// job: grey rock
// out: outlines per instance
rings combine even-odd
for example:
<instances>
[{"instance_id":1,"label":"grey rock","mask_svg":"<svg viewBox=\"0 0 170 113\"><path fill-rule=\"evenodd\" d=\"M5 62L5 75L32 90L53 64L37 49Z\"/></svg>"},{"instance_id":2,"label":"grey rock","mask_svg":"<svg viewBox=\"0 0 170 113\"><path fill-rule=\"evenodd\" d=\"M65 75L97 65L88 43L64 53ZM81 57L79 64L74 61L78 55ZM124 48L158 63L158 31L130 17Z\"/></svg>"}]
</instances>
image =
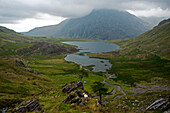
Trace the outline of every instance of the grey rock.
<instances>
[{"instance_id":1,"label":"grey rock","mask_svg":"<svg viewBox=\"0 0 170 113\"><path fill-rule=\"evenodd\" d=\"M22 61L18 60L15 61L18 66L22 67L26 67L24 63Z\"/></svg>"},{"instance_id":2,"label":"grey rock","mask_svg":"<svg viewBox=\"0 0 170 113\"><path fill-rule=\"evenodd\" d=\"M62 102L63 103L67 103L65 102L69 101L75 97L74 95L70 95L66 97Z\"/></svg>"},{"instance_id":3,"label":"grey rock","mask_svg":"<svg viewBox=\"0 0 170 113\"><path fill-rule=\"evenodd\" d=\"M79 87L83 90L84 90L83 83L81 82L73 82L71 83L67 85L67 84L63 87L62 92L66 92L69 93L79 88Z\"/></svg>"},{"instance_id":4,"label":"grey rock","mask_svg":"<svg viewBox=\"0 0 170 113\"><path fill-rule=\"evenodd\" d=\"M14 109L15 111L15 113L20 113L33 112L41 111L41 109L40 105L36 99L32 100L29 100L21 104L21 105Z\"/></svg>"},{"instance_id":5,"label":"grey rock","mask_svg":"<svg viewBox=\"0 0 170 113\"><path fill-rule=\"evenodd\" d=\"M139 101L137 100L134 101L137 103L139 103Z\"/></svg>"},{"instance_id":6,"label":"grey rock","mask_svg":"<svg viewBox=\"0 0 170 113\"><path fill-rule=\"evenodd\" d=\"M157 100L147 107L146 110L161 110L163 112L167 111L169 109L168 105L169 107L170 103L169 98L161 98Z\"/></svg>"},{"instance_id":7,"label":"grey rock","mask_svg":"<svg viewBox=\"0 0 170 113\"><path fill-rule=\"evenodd\" d=\"M83 101L82 100L81 98L77 96L76 98L75 96L75 98L71 100L70 104L77 103L75 104L79 104Z\"/></svg>"}]
</instances>

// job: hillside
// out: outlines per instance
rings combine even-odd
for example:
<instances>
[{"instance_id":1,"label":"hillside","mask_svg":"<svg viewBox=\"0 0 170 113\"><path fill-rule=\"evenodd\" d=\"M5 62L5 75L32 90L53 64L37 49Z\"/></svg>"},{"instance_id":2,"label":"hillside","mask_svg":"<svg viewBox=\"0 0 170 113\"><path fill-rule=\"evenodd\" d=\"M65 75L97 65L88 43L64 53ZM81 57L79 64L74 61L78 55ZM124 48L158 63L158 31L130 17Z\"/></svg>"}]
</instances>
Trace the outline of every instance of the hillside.
<instances>
[{"instance_id":1,"label":"hillside","mask_svg":"<svg viewBox=\"0 0 170 113\"><path fill-rule=\"evenodd\" d=\"M170 22L168 21L169 19L168 20L164 20L159 23L159 25L139 36L135 38L120 40L118 40L114 43L120 44L123 46L121 47L134 49L136 48L145 51L154 55L159 55L157 56L164 57L170 59L170 28Z\"/></svg>"},{"instance_id":2,"label":"hillside","mask_svg":"<svg viewBox=\"0 0 170 113\"><path fill-rule=\"evenodd\" d=\"M114 65L111 70L108 70L112 73L116 73L119 74L118 80L122 80L126 82L128 82L132 84L138 81L144 80L145 81L149 81L156 77L164 78L168 80L170 79L169 77L170 57L170 45L169 47L170 41L170 22L164 20L164 24L159 25L150 30L135 38L121 39L111 40L106 42L108 42L118 44L121 48L121 49L114 51L106 53L96 54L89 54L90 56L104 58L108 58Z\"/></svg>"},{"instance_id":3,"label":"hillside","mask_svg":"<svg viewBox=\"0 0 170 113\"><path fill-rule=\"evenodd\" d=\"M77 37L80 38L97 39L108 40L122 38L126 38L135 37L144 32L150 28L147 24L140 19L135 16L130 14L131 13L114 10L93 10L91 13L85 16L80 18L76 18L68 20L66 20L61 23L57 25L48 26L36 28L29 31L30 32L23 33L25 34L33 36L47 36L57 38L73 38Z\"/></svg>"},{"instance_id":4,"label":"hillside","mask_svg":"<svg viewBox=\"0 0 170 113\"><path fill-rule=\"evenodd\" d=\"M158 100L162 98L167 98L169 99L168 95L170 95L170 70L169 72L170 66L170 55L169 51L170 45L169 47L170 41L170 33L169 28L170 30L170 24L168 21L164 21L165 23L161 25L157 26L151 30L146 32L143 34L135 38L123 39L119 39L107 41L107 42L114 43L118 44L121 47L118 50L105 53L94 53L88 54L89 56L94 57L109 59L112 64L113 64L112 68L107 72L111 75L113 74L118 76L110 81L111 85L112 84L116 82L120 82L120 81L126 84L131 84L131 87L126 91L133 94L127 94L128 98L135 99L139 100L146 104L146 103L155 102L153 105L155 107L154 104L156 105L162 102L158 102ZM155 108L152 108L153 112L163 112L165 111ZM127 110L131 104L130 104L125 98L125 103L129 104ZM110 102L110 106L115 103L114 102ZM167 112L169 112L169 108L167 108ZM132 104L133 107L137 104ZM152 112L151 109L150 111L146 111L147 112ZM158 103L156 103L156 99L157 101ZM129 113L129 111L125 111L127 112ZM141 112L145 112L145 111L141 111ZM131 112L135 112L135 109L134 111Z\"/></svg>"},{"instance_id":5,"label":"hillside","mask_svg":"<svg viewBox=\"0 0 170 113\"><path fill-rule=\"evenodd\" d=\"M48 101L44 99L48 98L43 95L51 95L51 92L54 96L60 86L65 84L74 79L70 79L70 73L77 70L77 65L64 61L64 56L69 53L75 52L78 50L74 46L70 46L60 43L67 40L49 38L43 37L34 37L23 35L12 30L0 26L0 112L3 112L9 109L9 107L12 108L17 105L27 100L42 98L40 103L43 107L43 101L48 102ZM61 82L53 83L54 79L49 75L54 75L58 74L57 79ZM64 95L61 99L65 99ZM57 104L58 99L55 99ZM75 40L81 40L80 38ZM49 104L46 105L54 106ZM65 77L62 76L65 75ZM8 111L11 112L13 111Z\"/></svg>"},{"instance_id":6,"label":"hillside","mask_svg":"<svg viewBox=\"0 0 170 113\"><path fill-rule=\"evenodd\" d=\"M55 39L48 37L33 37L25 35L23 35L12 30L8 29L4 27L0 27L0 56L17 55L15 56L20 55L24 56L33 55L53 55L59 55L73 52L77 51L75 47L74 48L67 45L65 45L59 42L65 41L66 40Z\"/></svg>"}]
</instances>

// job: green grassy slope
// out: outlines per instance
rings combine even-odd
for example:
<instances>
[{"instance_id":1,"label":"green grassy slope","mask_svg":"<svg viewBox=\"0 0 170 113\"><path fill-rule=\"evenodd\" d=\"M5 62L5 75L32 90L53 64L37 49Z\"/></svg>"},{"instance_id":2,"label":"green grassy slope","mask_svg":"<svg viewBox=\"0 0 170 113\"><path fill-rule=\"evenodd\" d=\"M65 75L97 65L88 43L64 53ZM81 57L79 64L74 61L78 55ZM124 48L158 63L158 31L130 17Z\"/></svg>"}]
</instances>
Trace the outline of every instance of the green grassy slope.
<instances>
[{"instance_id":1,"label":"green grassy slope","mask_svg":"<svg viewBox=\"0 0 170 113\"><path fill-rule=\"evenodd\" d=\"M170 85L170 70L169 50L170 38L170 23L165 23L165 24L158 26L157 26L151 30L135 38L125 39L120 39L109 41L106 42L114 43L118 44L121 48L118 50L105 53L93 54L88 54L92 57L96 57L109 59L112 64L112 68L108 70L109 75L110 74L114 74L118 77L114 79L110 79L109 83L114 84L119 82L123 83L123 86L127 86L130 85L129 89L134 89L133 91L131 90L127 90L126 93L128 93L126 98L118 100L115 100L105 105L109 108L113 109L116 104L115 102L118 101L116 102L125 101L118 105L120 105L120 106L125 103L127 107L125 111L117 107L118 112L125 112L129 113L137 112L133 109L139 108L130 103L129 102L130 99L132 101L137 100L141 101L146 105L150 104L158 99L163 98L169 98L170 92L169 88L166 88L169 90L159 90L162 89L160 88L165 86L169 87ZM161 111L143 111L139 110L138 112L150 112L152 113L159 112L161 113ZM147 89L153 87L153 86L157 86L157 87L145 92L142 92ZM133 95L129 93L138 93ZM142 104L141 102L140 105Z\"/></svg>"},{"instance_id":2,"label":"green grassy slope","mask_svg":"<svg viewBox=\"0 0 170 113\"><path fill-rule=\"evenodd\" d=\"M19 102L24 99L31 98L31 97L45 93L49 89L53 88L52 83L53 80L48 77L42 72L43 73L38 72L38 70L32 68L30 64L33 61L31 60L35 61L42 57L46 56L47 59L50 59L50 57L77 51L75 47L71 47L58 42L64 41L64 39L62 40L45 37L32 37L20 34L12 30L10 30L4 27L0 27L0 110L4 107L10 106ZM33 58L36 56L38 58ZM55 70L53 73L57 70L53 69Z\"/></svg>"},{"instance_id":3,"label":"green grassy slope","mask_svg":"<svg viewBox=\"0 0 170 113\"><path fill-rule=\"evenodd\" d=\"M143 34L135 38L128 39L122 40L116 40L112 41L112 42L122 45L122 48L139 49L139 50L146 51L146 53L152 53L152 54L160 56L166 58L170 59L170 22L168 22L166 23L155 27L151 30L150 30Z\"/></svg>"}]
</instances>

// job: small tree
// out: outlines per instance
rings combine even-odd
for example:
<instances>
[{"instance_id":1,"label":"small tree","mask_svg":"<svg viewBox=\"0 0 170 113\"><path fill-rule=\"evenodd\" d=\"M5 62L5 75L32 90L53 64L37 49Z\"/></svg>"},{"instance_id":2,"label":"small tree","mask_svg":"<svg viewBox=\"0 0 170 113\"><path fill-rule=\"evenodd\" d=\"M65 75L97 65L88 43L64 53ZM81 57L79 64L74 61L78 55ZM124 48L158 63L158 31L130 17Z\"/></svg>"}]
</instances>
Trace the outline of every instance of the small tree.
<instances>
[{"instance_id":1,"label":"small tree","mask_svg":"<svg viewBox=\"0 0 170 113\"><path fill-rule=\"evenodd\" d=\"M102 104L102 96L104 93L105 95L108 90L108 88L105 88L103 83L99 82L94 82L92 86L93 92L95 92L98 96L99 94L100 100L99 98L99 103Z\"/></svg>"}]
</instances>

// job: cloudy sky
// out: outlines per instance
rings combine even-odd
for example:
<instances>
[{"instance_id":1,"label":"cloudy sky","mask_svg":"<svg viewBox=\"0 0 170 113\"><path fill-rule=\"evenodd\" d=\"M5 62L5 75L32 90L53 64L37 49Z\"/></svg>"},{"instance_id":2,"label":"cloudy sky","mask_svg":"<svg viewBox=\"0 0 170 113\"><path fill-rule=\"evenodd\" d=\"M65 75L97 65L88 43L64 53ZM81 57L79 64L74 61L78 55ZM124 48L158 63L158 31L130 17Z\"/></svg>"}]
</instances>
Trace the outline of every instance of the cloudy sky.
<instances>
[{"instance_id":1,"label":"cloudy sky","mask_svg":"<svg viewBox=\"0 0 170 113\"><path fill-rule=\"evenodd\" d=\"M0 26L5 26L19 32L27 31L35 27L57 24L64 20L68 18L73 18L80 17L86 15L92 11L94 9L115 9L125 11L127 11L137 16L152 17L170 17L170 0L0 0Z\"/></svg>"}]
</instances>

